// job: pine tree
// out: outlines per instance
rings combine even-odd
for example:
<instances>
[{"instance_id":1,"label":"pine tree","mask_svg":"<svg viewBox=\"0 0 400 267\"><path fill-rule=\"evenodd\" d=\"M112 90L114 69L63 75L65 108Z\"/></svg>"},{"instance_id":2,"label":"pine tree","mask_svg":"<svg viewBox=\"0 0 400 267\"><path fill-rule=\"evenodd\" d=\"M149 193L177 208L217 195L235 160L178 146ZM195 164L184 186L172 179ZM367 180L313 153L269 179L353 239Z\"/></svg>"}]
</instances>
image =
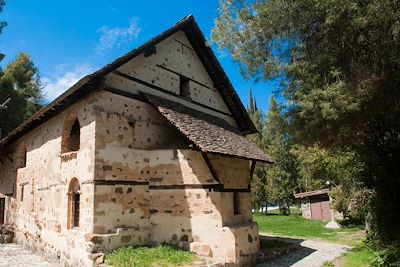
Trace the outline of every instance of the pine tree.
<instances>
[{"instance_id":1,"label":"pine tree","mask_svg":"<svg viewBox=\"0 0 400 267\"><path fill-rule=\"evenodd\" d=\"M276 78L282 79L280 92L286 103L285 113L289 116L289 120L295 142L310 147L315 145L330 149L338 149L346 150L349 146L363 162L363 174L365 185L376 191L375 206L369 210L374 213L375 223L373 228L382 243L386 245L400 240L400 207L398 199L400 188L400 171L398 167L400 160L400 45L400 0L389 0L341 1L337 0L323 1L298 0L294 1L276 0L272 1L233 0L220 2L219 14L211 38L217 42L220 48L228 50L234 60L238 62L245 77L260 80L270 80Z\"/></svg>"},{"instance_id":2,"label":"pine tree","mask_svg":"<svg viewBox=\"0 0 400 267\"><path fill-rule=\"evenodd\" d=\"M41 108L43 103L43 97L38 72L29 55L25 53L21 53L9 64L8 64L4 70L0 72L0 103L2 103L11 97L11 101L7 104L7 109L3 110L0 110L0 128L4 137L25 120L31 116Z\"/></svg>"},{"instance_id":3,"label":"pine tree","mask_svg":"<svg viewBox=\"0 0 400 267\"><path fill-rule=\"evenodd\" d=\"M252 190L252 204L254 209L257 210L266 205L267 200L266 191L266 186L265 165L257 163L259 164L256 164L251 184ZM248 136L249 139L257 145L262 148L262 137L264 128L264 124L262 115L260 111L256 108L255 103L255 99L253 98L251 89L250 88L248 93L249 97L248 101L249 101L247 109L249 116L257 129L258 133Z\"/></svg>"},{"instance_id":4,"label":"pine tree","mask_svg":"<svg viewBox=\"0 0 400 267\"><path fill-rule=\"evenodd\" d=\"M249 89L248 94L248 101L249 101L247 109L250 116L254 113L254 106L253 102L254 100L253 98L251 89Z\"/></svg>"},{"instance_id":5,"label":"pine tree","mask_svg":"<svg viewBox=\"0 0 400 267\"><path fill-rule=\"evenodd\" d=\"M295 164L294 159L290 152L290 146L287 131L287 124L277 103L273 97L270 97L269 110L266 117L266 124L263 138L263 142L266 148L266 153L274 159L274 164L266 167L267 189L267 198L270 203L278 204L280 209L281 214L290 214L290 209L289 208L292 201L296 186L295 175Z\"/></svg>"}]
</instances>

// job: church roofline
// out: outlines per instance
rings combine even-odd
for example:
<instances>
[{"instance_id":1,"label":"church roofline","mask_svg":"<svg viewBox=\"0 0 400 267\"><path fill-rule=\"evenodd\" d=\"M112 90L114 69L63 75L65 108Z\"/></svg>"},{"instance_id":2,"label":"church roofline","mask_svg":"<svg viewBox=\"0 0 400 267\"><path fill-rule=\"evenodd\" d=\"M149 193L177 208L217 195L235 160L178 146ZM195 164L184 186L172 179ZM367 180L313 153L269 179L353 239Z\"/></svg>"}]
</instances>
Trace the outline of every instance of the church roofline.
<instances>
[{"instance_id":1,"label":"church roofline","mask_svg":"<svg viewBox=\"0 0 400 267\"><path fill-rule=\"evenodd\" d=\"M156 45L178 31L184 31L214 83L214 87L219 91L232 115L236 121L242 134L247 134L256 133L257 131L241 101L209 45L192 15L190 15L180 20L172 27L151 39L142 45L136 48L91 74L84 77L45 107L44 107L16 128L5 138L0 143L0 149L4 148L25 134L61 112L84 96L97 89L101 86L101 81L105 76L131 60L142 53L150 52Z\"/></svg>"}]
</instances>

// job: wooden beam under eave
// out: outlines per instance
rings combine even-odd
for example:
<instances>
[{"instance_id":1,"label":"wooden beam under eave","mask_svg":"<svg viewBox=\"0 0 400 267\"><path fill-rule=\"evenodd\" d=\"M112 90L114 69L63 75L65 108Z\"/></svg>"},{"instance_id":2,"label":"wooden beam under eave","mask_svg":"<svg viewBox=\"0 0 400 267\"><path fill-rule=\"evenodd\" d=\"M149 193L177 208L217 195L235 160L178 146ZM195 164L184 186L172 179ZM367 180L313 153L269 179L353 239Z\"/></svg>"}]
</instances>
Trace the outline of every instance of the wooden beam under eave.
<instances>
[{"instance_id":1,"label":"wooden beam under eave","mask_svg":"<svg viewBox=\"0 0 400 267\"><path fill-rule=\"evenodd\" d=\"M252 160L250 171L250 179L252 182L253 178L254 172L256 164L256 161L254 160Z\"/></svg>"},{"instance_id":2,"label":"wooden beam under eave","mask_svg":"<svg viewBox=\"0 0 400 267\"><path fill-rule=\"evenodd\" d=\"M206 152L201 152L202 155L204 160L214 179L215 180L219 183L221 184L220 180L217 173L214 168L209 158L208 157Z\"/></svg>"}]
</instances>

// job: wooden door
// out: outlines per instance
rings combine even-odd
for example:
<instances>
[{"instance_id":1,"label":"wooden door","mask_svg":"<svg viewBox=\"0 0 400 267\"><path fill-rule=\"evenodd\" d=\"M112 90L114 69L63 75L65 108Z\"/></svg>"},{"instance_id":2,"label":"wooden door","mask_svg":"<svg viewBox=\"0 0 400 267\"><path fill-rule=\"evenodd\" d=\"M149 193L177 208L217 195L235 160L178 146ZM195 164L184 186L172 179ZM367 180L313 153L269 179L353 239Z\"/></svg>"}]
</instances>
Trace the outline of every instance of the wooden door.
<instances>
[{"instance_id":1,"label":"wooden door","mask_svg":"<svg viewBox=\"0 0 400 267\"><path fill-rule=\"evenodd\" d=\"M314 220L322 220L322 214L321 209L320 202L314 202L316 203L311 203L311 219Z\"/></svg>"},{"instance_id":2,"label":"wooden door","mask_svg":"<svg viewBox=\"0 0 400 267\"><path fill-rule=\"evenodd\" d=\"M331 219L330 205L329 201L322 201L324 202L320 202L322 215L321 216L323 221L330 221Z\"/></svg>"},{"instance_id":3,"label":"wooden door","mask_svg":"<svg viewBox=\"0 0 400 267\"><path fill-rule=\"evenodd\" d=\"M330 221L331 219L330 206L329 199L317 198L319 199L312 200L310 204L311 204L311 219L316 220L326 221Z\"/></svg>"},{"instance_id":4,"label":"wooden door","mask_svg":"<svg viewBox=\"0 0 400 267\"><path fill-rule=\"evenodd\" d=\"M0 225L4 224L5 212L5 198L0 198Z\"/></svg>"}]
</instances>

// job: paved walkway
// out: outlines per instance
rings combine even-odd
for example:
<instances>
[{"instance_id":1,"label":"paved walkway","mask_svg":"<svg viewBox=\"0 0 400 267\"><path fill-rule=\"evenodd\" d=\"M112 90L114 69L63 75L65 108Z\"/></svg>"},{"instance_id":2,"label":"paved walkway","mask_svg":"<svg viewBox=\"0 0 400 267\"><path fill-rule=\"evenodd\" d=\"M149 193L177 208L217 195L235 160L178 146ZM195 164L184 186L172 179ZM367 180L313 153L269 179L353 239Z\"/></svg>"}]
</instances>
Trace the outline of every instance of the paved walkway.
<instances>
[{"instance_id":1,"label":"paved walkway","mask_svg":"<svg viewBox=\"0 0 400 267\"><path fill-rule=\"evenodd\" d=\"M0 244L0 267L51 267L55 266L46 261L41 257L26 249L21 246L14 244Z\"/></svg>"},{"instance_id":2,"label":"paved walkway","mask_svg":"<svg viewBox=\"0 0 400 267\"><path fill-rule=\"evenodd\" d=\"M347 246L320 241L312 240L305 240L300 243L302 248L294 252L289 254L267 262L257 265L257 267L319 267L326 261L331 261L338 257L342 254L350 250L351 248Z\"/></svg>"},{"instance_id":3,"label":"paved walkway","mask_svg":"<svg viewBox=\"0 0 400 267\"><path fill-rule=\"evenodd\" d=\"M338 257L345 252L349 251L350 247L314 240L305 240L300 243L302 248L294 252L276 259L257 265L259 267L319 267L326 261L331 261ZM55 265L48 262L41 257L26 249L21 246L14 244L0 244L0 267L54 267Z\"/></svg>"}]
</instances>

